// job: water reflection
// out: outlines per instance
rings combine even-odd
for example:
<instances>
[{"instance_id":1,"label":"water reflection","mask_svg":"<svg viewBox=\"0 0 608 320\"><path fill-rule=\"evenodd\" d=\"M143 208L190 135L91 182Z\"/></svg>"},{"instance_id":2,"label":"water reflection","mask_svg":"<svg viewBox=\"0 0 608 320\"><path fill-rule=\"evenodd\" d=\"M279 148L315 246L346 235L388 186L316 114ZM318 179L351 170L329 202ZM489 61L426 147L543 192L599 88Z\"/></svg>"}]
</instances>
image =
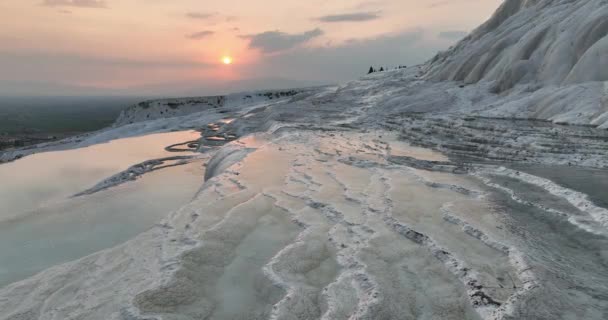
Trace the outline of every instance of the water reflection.
<instances>
[{"instance_id":1,"label":"water reflection","mask_svg":"<svg viewBox=\"0 0 608 320\"><path fill-rule=\"evenodd\" d=\"M0 287L25 278L54 265L74 260L103 249L117 245L148 229L173 210L190 201L202 183L204 168L201 161L148 173L138 180L88 196L68 198L75 191L81 191L105 178L138 162L171 154L163 149L167 145L196 138L199 134L195 132L178 132L118 140L105 144L82 149L39 154L0 167L0 220L0 250Z\"/></svg>"},{"instance_id":2,"label":"water reflection","mask_svg":"<svg viewBox=\"0 0 608 320\"><path fill-rule=\"evenodd\" d=\"M36 154L14 162L0 165L0 222L15 218L46 204L58 201L91 187L100 181L133 165L147 160L175 155L165 150L165 146L185 141L190 141L199 138L200 134L194 131L164 133L117 140L84 148L71 150Z\"/></svg>"}]
</instances>

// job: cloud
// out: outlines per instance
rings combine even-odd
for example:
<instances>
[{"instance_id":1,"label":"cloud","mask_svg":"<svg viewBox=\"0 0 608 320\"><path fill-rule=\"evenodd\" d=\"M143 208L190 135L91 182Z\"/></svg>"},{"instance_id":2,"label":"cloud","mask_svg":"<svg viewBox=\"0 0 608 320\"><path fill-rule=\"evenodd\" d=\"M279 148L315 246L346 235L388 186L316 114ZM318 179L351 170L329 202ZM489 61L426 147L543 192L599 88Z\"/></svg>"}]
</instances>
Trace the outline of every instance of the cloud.
<instances>
[{"instance_id":1,"label":"cloud","mask_svg":"<svg viewBox=\"0 0 608 320\"><path fill-rule=\"evenodd\" d=\"M460 5L464 3L468 3L476 1L474 0L462 0L458 1L444 0L438 0L427 5L427 8L440 8L452 5Z\"/></svg>"},{"instance_id":2,"label":"cloud","mask_svg":"<svg viewBox=\"0 0 608 320\"><path fill-rule=\"evenodd\" d=\"M199 40L210 36L214 34L215 33L214 31L206 30L204 31L203 31L191 34L186 36L187 38L195 40Z\"/></svg>"},{"instance_id":3,"label":"cloud","mask_svg":"<svg viewBox=\"0 0 608 320\"><path fill-rule=\"evenodd\" d=\"M429 8L433 8L442 7L450 4L450 1L444 0L440 1L438 1L431 3L426 6Z\"/></svg>"},{"instance_id":4,"label":"cloud","mask_svg":"<svg viewBox=\"0 0 608 320\"><path fill-rule=\"evenodd\" d=\"M322 80L328 82L341 82L354 79L366 73L370 66L381 67L392 67L400 65L414 65L423 62L428 59L440 49L445 49L445 43L431 42L427 41L426 32L421 29L415 29L364 39L354 39L343 43L330 45L300 48L284 52L263 60L248 71L252 76L265 77L280 75L284 77L302 80Z\"/></svg>"},{"instance_id":5,"label":"cloud","mask_svg":"<svg viewBox=\"0 0 608 320\"><path fill-rule=\"evenodd\" d=\"M145 60L117 57L104 57L64 53L23 51L7 52L0 51L0 69L9 65L35 67L49 65L56 67L60 70L63 68L78 68L84 66L110 68L142 68L146 69L153 68L162 68L179 69L202 68L209 67L209 64L193 61L165 59L166 60Z\"/></svg>"},{"instance_id":6,"label":"cloud","mask_svg":"<svg viewBox=\"0 0 608 320\"><path fill-rule=\"evenodd\" d=\"M376 1L374 0L370 0L372 1L365 1L358 4L355 8L357 9L376 8L382 7L386 5L385 1L380 0Z\"/></svg>"},{"instance_id":7,"label":"cloud","mask_svg":"<svg viewBox=\"0 0 608 320\"><path fill-rule=\"evenodd\" d=\"M106 8L107 6L105 0L44 0L42 5L52 7L72 7L93 8Z\"/></svg>"},{"instance_id":8,"label":"cloud","mask_svg":"<svg viewBox=\"0 0 608 320\"><path fill-rule=\"evenodd\" d=\"M325 34L321 29L317 28L300 34L290 34L278 31L269 31L257 34L240 36L242 38L251 40L248 47L258 49L265 53L273 53L286 50L293 48L310 40Z\"/></svg>"},{"instance_id":9,"label":"cloud","mask_svg":"<svg viewBox=\"0 0 608 320\"><path fill-rule=\"evenodd\" d=\"M218 14L214 13L208 13L192 12L188 12L190 13L186 13L186 17L193 19L204 20L206 20L214 17Z\"/></svg>"},{"instance_id":10,"label":"cloud","mask_svg":"<svg viewBox=\"0 0 608 320\"><path fill-rule=\"evenodd\" d=\"M363 22L368 21L375 20L380 18L380 12L357 12L355 13L342 14L334 15L328 15L315 19L322 22L330 23L343 22Z\"/></svg>"},{"instance_id":11,"label":"cloud","mask_svg":"<svg viewBox=\"0 0 608 320\"><path fill-rule=\"evenodd\" d=\"M138 92L136 86L141 84L170 81L186 78L194 72L204 73L203 71L218 65L214 63L210 64L176 56L160 57L156 59L140 57L127 57L91 56L86 54L22 50L7 52L0 51L0 95L8 93L15 95L19 94L34 95L46 94L51 95L76 95L91 91L87 90L69 89L65 90L55 85L63 83L84 86L99 86L102 90L92 90L98 94L133 94ZM162 95L170 90L156 87L156 91L147 91L151 94ZM123 91L113 91L108 88L123 88ZM14 86L5 85L7 82L18 85ZM39 86L30 83L37 82L43 84Z\"/></svg>"},{"instance_id":12,"label":"cloud","mask_svg":"<svg viewBox=\"0 0 608 320\"><path fill-rule=\"evenodd\" d=\"M452 31L448 31L440 32L438 36L441 38L446 39L454 40L455 39L459 39L463 38L468 35L468 32L464 31L456 30Z\"/></svg>"}]
</instances>

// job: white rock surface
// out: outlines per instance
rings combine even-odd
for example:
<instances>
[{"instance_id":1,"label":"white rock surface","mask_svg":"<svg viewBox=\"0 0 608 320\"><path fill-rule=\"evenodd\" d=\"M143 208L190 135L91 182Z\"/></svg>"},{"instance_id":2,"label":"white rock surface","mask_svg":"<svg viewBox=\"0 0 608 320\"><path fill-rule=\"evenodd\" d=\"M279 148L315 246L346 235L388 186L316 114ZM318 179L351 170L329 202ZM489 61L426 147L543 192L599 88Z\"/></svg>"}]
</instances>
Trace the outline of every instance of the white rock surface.
<instances>
[{"instance_id":1,"label":"white rock surface","mask_svg":"<svg viewBox=\"0 0 608 320\"><path fill-rule=\"evenodd\" d=\"M577 165L608 169L608 100L605 69L608 2L604 0L507 0L492 18L463 41L422 66L374 74L339 86L310 89L289 97L249 99L245 93L202 105L185 103L164 119L169 100L151 102L149 108L135 107L125 112L115 126L68 143L63 148L106 141L116 137L197 127L204 135L196 147L209 155L206 180L194 201L170 214L160 225L123 245L51 269L0 290L0 319L147 319L179 320L219 319L605 319L608 314L606 210L580 192L534 176L502 167L510 164ZM58 147L53 144L42 149L12 151L7 158Z\"/></svg>"},{"instance_id":2,"label":"white rock surface","mask_svg":"<svg viewBox=\"0 0 608 320\"><path fill-rule=\"evenodd\" d=\"M208 114L214 113L225 114L235 107L242 110L248 106L256 105L266 102L284 101L290 97L312 90L310 89L289 89L287 90L270 90L251 92L232 94L225 96L213 96L201 97L179 98L145 101L132 106L122 111L117 120L115 121L114 126L119 126L139 122L185 116L205 111Z\"/></svg>"},{"instance_id":3,"label":"white rock surface","mask_svg":"<svg viewBox=\"0 0 608 320\"><path fill-rule=\"evenodd\" d=\"M608 6L604 0L506 0L490 20L478 28L453 48L437 55L426 67L425 78L437 81L457 81L468 85L483 82L491 82L490 91L508 96L500 101L503 106L494 109L490 114L547 119L557 122L591 124L607 127L607 112L603 82L608 79ZM522 95L521 91L533 93Z\"/></svg>"}]
</instances>

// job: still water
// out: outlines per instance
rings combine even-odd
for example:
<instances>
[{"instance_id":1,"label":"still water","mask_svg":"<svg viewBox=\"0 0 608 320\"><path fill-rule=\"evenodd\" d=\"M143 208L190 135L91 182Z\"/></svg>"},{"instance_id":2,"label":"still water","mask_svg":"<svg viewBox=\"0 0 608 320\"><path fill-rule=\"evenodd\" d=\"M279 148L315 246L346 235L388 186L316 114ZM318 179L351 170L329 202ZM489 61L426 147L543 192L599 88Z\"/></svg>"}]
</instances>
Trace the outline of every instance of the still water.
<instances>
[{"instance_id":1,"label":"still water","mask_svg":"<svg viewBox=\"0 0 608 320\"><path fill-rule=\"evenodd\" d=\"M25 278L54 265L77 259L100 250L117 245L148 229L173 210L188 202L194 195L202 183L204 171L201 161L148 173L138 180L88 196L70 198L73 194L92 186L101 180L145 160L176 155L163 150L166 145L197 139L199 134L192 131L157 134L118 140L81 149L37 154L0 167L0 287Z\"/></svg>"}]
</instances>

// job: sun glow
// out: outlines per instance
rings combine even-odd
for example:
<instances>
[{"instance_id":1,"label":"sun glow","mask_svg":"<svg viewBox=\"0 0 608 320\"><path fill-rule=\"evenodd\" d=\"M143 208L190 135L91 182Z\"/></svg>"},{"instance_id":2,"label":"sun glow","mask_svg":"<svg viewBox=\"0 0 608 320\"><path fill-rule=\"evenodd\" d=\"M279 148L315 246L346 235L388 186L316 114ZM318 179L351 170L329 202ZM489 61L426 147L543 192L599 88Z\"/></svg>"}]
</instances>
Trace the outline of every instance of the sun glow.
<instances>
[{"instance_id":1,"label":"sun glow","mask_svg":"<svg viewBox=\"0 0 608 320\"><path fill-rule=\"evenodd\" d=\"M232 64L233 60L232 58L228 56L224 56L222 59L222 63L226 65L228 65Z\"/></svg>"}]
</instances>

